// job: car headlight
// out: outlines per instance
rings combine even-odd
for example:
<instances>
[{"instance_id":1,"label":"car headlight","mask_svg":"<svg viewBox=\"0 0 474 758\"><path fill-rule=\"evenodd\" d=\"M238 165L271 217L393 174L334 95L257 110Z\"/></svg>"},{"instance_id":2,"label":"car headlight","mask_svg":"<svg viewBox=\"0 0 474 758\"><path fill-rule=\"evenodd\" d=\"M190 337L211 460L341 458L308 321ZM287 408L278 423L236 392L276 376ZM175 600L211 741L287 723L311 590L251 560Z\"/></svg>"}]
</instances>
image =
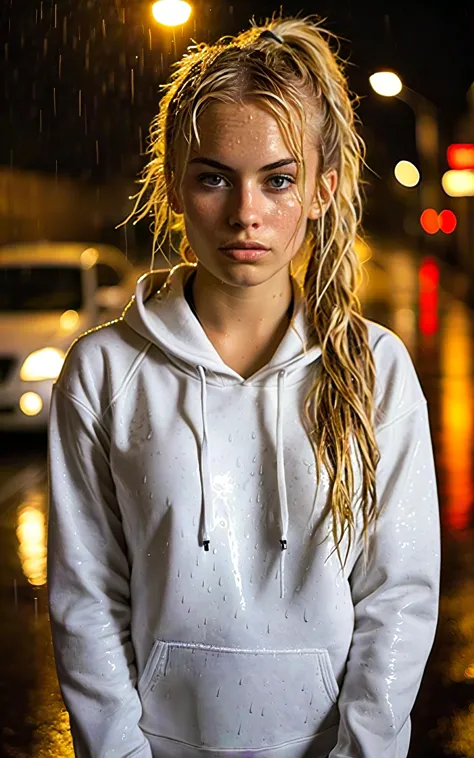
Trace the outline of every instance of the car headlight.
<instances>
[{"instance_id":1,"label":"car headlight","mask_svg":"<svg viewBox=\"0 0 474 758\"><path fill-rule=\"evenodd\" d=\"M27 357L22 366L20 372L20 379L23 381L38 381L48 379L56 379L61 370L65 356L64 352L56 348L48 347L33 352Z\"/></svg>"}]
</instances>

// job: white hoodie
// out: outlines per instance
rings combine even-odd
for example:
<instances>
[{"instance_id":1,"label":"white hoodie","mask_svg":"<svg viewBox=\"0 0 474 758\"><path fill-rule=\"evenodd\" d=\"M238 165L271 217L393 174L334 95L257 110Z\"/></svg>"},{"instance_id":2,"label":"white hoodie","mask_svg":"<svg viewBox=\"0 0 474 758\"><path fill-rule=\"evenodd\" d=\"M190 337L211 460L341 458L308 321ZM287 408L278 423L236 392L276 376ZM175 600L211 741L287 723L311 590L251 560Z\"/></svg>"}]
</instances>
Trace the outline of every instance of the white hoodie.
<instances>
[{"instance_id":1,"label":"white hoodie","mask_svg":"<svg viewBox=\"0 0 474 758\"><path fill-rule=\"evenodd\" d=\"M187 304L182 287L193 267L182 265L173 270L166 286L157 295L152 275L143 277L122 318L83 335L71 348L53 392L50 426L49 605L58 676L70 717L76 755L80 758L231 758L359 758L405 758L408 750L411 711L433 640L437 617L439 574L439 523L436 484L426 403L407 350L393 333L367 321L377 372L375 427L381 454L376 483L381 512L364 571L360 519L344 573L333 550L327 472L316 487L314 456L302 423L302 403L319 367L320 348L305 349L305 305L296 284L294 320L270 362L246 381L222 361Z\"/></svg>"}]
</instances>

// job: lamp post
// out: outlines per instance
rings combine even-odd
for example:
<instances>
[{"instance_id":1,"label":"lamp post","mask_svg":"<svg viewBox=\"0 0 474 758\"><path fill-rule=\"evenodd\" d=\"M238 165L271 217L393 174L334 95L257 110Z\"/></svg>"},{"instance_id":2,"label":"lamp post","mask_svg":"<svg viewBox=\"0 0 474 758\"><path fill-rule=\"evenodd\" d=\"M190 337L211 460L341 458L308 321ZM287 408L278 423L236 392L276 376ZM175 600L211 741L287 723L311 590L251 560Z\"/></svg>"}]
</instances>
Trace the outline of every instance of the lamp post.
<instances>
[{"instance_id":1,"label":"lamp post","mask_svg":"<svg viewBox=\"0 0 474 758\"><path fill-rule=\"evenodd\" d=\"M374 91L378 94L385 97L395 97L404 102L413 110L415 117L415 125L416 143L422 175L422 180L420 184L420 200L423 210L430 207L434 208L439 212L441 208L441 196L439 176L439 132L435 106L421 94L405 86L397 74L390 71L380 71L369 77L369 81Z\"/></svg>"}]
</instances>

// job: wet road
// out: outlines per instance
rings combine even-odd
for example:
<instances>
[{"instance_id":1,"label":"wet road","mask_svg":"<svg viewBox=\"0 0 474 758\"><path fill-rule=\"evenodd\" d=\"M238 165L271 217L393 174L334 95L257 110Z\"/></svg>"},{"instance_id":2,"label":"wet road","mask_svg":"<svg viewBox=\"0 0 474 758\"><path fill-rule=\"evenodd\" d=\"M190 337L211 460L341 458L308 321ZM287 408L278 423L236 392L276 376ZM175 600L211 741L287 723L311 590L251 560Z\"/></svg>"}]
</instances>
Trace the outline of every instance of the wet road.
<instances>
[{"instance_id":1,"label":"wet road","mask_svg":"<svg viewBox=\"0 0 474 758\"><path fill-rule=\"evenodd\" d=\"M421 263L408 251L393 247L375 256L367 266L368 276L361 293L366 315L398 332L413 356L429 404L437 467L442 520L443 552L442 598L437 636L413 715L413 734L410 758L474 757L474 380L474 315L453 293L453 280L441 275L441 289L437 287L438 272L435 266ZM68 758L73 755L68 729L68 720L59 694L53 661L46 606L46 435L0 437L2 453L0 460L0 756L11 758Z\"/></svg>"}]
</instances>

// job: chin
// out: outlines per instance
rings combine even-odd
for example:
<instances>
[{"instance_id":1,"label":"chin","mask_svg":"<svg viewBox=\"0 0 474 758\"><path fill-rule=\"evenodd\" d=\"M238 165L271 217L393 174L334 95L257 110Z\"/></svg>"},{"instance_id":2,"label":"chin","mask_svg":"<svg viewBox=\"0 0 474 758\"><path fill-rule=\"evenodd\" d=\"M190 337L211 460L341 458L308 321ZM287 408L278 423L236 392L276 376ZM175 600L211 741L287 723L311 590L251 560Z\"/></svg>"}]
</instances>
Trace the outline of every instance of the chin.
<instances>
[{"instance_id":1,"label":"chin","mask_svg":"<svg viewBox=\"0 0 474 758\"><path fill-rule=\"evenodd\" d=\"M278 273L279 269L269 264L269 260L264 260L253 262L237 262L227 259L223 255L219 260L208 265L200 262L198 264L205 268L208 274L231 286L246 287L250 287L257 286L269 280Z\"/></svg>"}]
</instances>

